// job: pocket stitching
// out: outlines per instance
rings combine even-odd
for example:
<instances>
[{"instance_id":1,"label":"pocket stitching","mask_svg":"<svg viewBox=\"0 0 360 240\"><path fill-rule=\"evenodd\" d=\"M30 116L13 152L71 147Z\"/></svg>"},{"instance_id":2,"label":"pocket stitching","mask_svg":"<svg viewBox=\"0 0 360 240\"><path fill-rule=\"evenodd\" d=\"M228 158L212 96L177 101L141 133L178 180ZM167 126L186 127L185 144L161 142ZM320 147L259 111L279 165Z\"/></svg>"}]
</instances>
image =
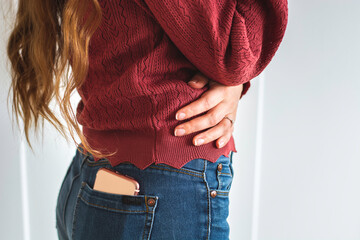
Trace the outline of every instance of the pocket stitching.
<instances>
[{"instance_id":1,"label":"pocket stitching","mask_svg":"<svg viewBox=\"0 0 360 240\"><path fill-rule=\"evenodd\" d=\"M217 190L217 196L228 196L229 195L229 191L227 191Z\"/></svg>"},{"instance_id":2,"label":"pocket stitching","mask_svg":"<svg viewBox=\"0 0 360 240\"><path fill-rule=\"evenodd\" d=\"M73 177L71 181L71 186L70 184L69 190L66 197L64 204L63 213L63 220L64 226L66 226L65 215L68 203L68 200L70 195L73 188L73 184L76 178L77 179L80 175L80 173L79 173Z\"/></svg>"},{"instance_id":3,"label":"pocket stitching","mask_svg":"<svg viewBox=\"0 0 360 240\"><path fill-rule=\"evenodd\" d=\"M165 168L166 167L162 168L161 168L153 166L149 166L149 168L157 169L162 170L176 172L189 175L192 176L200 178L203 178L201 173L200 172L196 172L189 170L182 169L182 171L178 171L181 169L178 170ZM184 171L189 171L187 172L182 172ZM195 174L199 174L197 175L193 175ZM193 172L194 174L192 174Z\"/></svg>"},{"instance_id":4,"label":"pocket stitching","mask_svg":"<svg viewBox=\"0 0 360 240\"><path fill-rule=\"evenodd\" d=\"M115 203L116 201L120 201L124 195L122 194L113 194L103 193L103 192L92 189L88 183L83 181L81 188L79 192L78 197L82 199L83 200L85 204L92 206L97 207L104 209L119 211L128 212L150 212L150 211L144 210L136 210L136 211L121 209L115 208L93 203L86 199L85 195L88 195L88 197L95 199L93 200L106 201L111 204ZM141 194L143 195L125 195L128 197L140 198L140 197L144 199L143 205L144 204L148 207L146 202L147 198L152 198L156 199L156 203L158 200L158 196L146 194ZM151 212L152 211L154 210L156 205L155 204L152 208ZM117 198L115 200L113 199L108 199L111 197ZM101 196L101 194L106 194L106 196Z\"/></svg>"},{"instance_id":5,"label":"pocket stitching","mask_svg":"<svg viewBox=\"0 0 360 240\"><path fill-rule=\"evenodd\" d=\"M90 201L85 200L81 194L80 193L79 197L84 203L90 206L92 206L103 209L110 210L114 210L116 212L138 212L145 213L152 212L150 211L144 210L146 211L138 210L129 210L114 208L101 205L89 202Z\"/></svg>"},{"instance_id":6,"label":"pocket stitching","mask_svg":"<svg viewBox=\"0 0 360 240\"><path fill-rule=\"evenodd\" d=\"M146 217L145 221L147 224L148 218L148 212L149 214L148 209L148 204L146 203L147 199L146 195L145 197L146 211ZM145 223L144 226L142 238L144 239L145 234L146 230L146 226L147 227ZM149 236L151 234L149 231ZM155 209L154 207L153 210Z\"/></svg>"},{"instance_id":7,"label":"pocket stitching","mask_svg":"<svg viewBox=\"0 0 360 240\"><path fill-rule=\"evenodd\" d=\"M68 168L62 181L59 191L59 193L62 191L65 186L64 187L66 180L66 179L68 176L70 172L72 164L73 164L73 160L68 167ZM64 222L62 222L66 227L65 220L65 211L68 198L69 194L69 193L71 190L71 185L70 188L67 194L67 196L64 202L62 214L62 221ZM57 200L57 205L62 204L59 202L60 198L59 196Z\"/></svg>"},{"instance_id":8,"label":"pocket stitching","mask_svg":"<svg viewBox=\"0 0 360 240\"><path fill-rule=\"evenodd\" d=\"M230 173L220 172L219 175L227 175L232 176L232 174Z\"/></svg>"}]
</instances>

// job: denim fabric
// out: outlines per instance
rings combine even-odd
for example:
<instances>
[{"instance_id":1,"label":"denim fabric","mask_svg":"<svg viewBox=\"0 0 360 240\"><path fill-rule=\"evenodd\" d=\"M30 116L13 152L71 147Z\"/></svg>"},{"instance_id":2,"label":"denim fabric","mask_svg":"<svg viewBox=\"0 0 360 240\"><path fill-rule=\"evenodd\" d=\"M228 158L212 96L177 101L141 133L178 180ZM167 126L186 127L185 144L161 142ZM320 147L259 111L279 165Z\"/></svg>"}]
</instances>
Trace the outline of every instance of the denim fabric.
<instances>
[{"instance_id":1,"label":"denim fabric","mask_svg":"<svg viewBox=\"0 0 360 240\"><path fill-rule=\"evenodd\" d=\"M190 240L222 240L229 239L229 226L227 220L229 208L229 192L231 187L233 176L232 158L233 152L228 157L221 155L215 163L200 158L191 160L180 169L174 168L165 164L153 164L142 171L130 163L123 163L112 167L106 158L95 162L91 154L84 154L76 149L76 153L67 171L59 191L56 209L56 226L59 239L110 240L116 239L129 240L145 239L160 240L183 239ZM92 189L97 170L102 167L106 167L114 169L123 174L133 177L139 182L140 188L139 194L134 196L117 194L111 194L98 191Z\"/></svg>"}]
</instances>

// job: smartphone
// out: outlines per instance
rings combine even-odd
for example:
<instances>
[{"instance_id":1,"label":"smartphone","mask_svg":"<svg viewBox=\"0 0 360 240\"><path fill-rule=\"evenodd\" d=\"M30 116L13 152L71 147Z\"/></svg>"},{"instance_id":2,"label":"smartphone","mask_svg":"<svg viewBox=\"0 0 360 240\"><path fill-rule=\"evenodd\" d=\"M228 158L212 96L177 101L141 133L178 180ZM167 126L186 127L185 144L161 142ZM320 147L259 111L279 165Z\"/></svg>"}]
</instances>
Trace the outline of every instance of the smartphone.
<instances>
[{"instance_id":1,"label":"smartphone","mask_svg":"<svg viewBox=\"0 0 360 240\"><path fill-rule=\"evenodd\" d=\"M118 172L114 170L105 167L98 169L96 176L93 189L99 191L116 194L131 195L138 195L139 191L139 183L133 178L129 176L121 174Z\"/></svg>"}]
</instances>

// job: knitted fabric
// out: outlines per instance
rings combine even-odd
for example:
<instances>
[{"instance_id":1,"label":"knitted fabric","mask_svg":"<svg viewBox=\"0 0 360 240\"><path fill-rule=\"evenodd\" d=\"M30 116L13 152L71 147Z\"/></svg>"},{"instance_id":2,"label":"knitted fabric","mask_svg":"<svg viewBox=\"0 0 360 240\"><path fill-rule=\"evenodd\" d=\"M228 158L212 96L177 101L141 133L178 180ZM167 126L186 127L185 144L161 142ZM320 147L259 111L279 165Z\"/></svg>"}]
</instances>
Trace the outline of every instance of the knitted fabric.
<instances>
[{"instance_id":1,"label":"knitted fabric","mask_svg":"<svg viewBox=\"0 0 360 240\"><path fill-rule=\"evenodd\" d=\"M192 142L192 138L204 130L183 136L174 136L174 128L181 123L206 114L206 112L182 121L175 120L175 115L178 110L199 98L209 88L194 89L186 83L199 71L212 80L228 86L244 84L243 96L249 89L251 80L262 72L273 57L283 37L287 23L287 0L128 0L99 0L103 13L102 22L90 40L89 53L89 71L84 84L78 89L81 99L77 106L76 118L83 127L83 132L91 147L104 153L117 152L114 156L108 158L112 166L128 161L143 170L153 163L157 164L162 163L178 168L195 158L201 158L214 162L222 155L229 156L230 151L237 152L233 136L223 148L216 148L215 141L196 147Z\"/></svg>"}]
</instances>

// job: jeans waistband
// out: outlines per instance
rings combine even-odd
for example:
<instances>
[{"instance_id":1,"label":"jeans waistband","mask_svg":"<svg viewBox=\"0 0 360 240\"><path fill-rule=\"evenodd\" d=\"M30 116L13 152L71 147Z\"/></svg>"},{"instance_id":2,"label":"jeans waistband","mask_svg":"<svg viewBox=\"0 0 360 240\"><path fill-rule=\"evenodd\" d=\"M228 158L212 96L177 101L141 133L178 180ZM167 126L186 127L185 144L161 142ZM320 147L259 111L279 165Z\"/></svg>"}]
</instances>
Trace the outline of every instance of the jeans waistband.
<instances>
[{"instance_id":1,"label":"jeans waistband","mask_svg":"<svg viewBox=\"0 0 360 240\"><path fill-rule=\"evenodd\" d=\"M204 172L207 166L213 164L217 164L216 162L214 163L211 162L201 158L196 158L198 159L194 159L184 165L183 167L194 170L198 171L202 171ZM85 155L87 155L91 156L91 153L87 152L83 147L81 143L79 146L85 153ZM230 160L234 151L230 151L229 158L230 156ZM222 155L221 157L223 157Z\"/></svg>"},{"instance_id":2,"label":"jeans waistband","mask_svg":"<svg viewBox=\"0 0 360 240\"><path fill-rule=\"evenodd\" d=\"M183 167L194 170L199 171L205 171L207 162L207 160L199 158L195 159L194 159L184 165Z\"/></svg>"},{"instance_id":3,"label":"jeans waistband","mask_svg":"<svg viewBox=\"0 0 360 240\"><path fill-rule=\"evenodd\" d=\"M204 172L206 168L210 165L217 165L218 163L216 162L212 163L212 162L205 160L207 159L198 158L196 159L194 159L184 165L183 167L199 171L203 171ZM230 151L229 157L231 163L233 151ZM226 156L222 155L221 158L225 157Z\"/></svg>"}]
</instances>

